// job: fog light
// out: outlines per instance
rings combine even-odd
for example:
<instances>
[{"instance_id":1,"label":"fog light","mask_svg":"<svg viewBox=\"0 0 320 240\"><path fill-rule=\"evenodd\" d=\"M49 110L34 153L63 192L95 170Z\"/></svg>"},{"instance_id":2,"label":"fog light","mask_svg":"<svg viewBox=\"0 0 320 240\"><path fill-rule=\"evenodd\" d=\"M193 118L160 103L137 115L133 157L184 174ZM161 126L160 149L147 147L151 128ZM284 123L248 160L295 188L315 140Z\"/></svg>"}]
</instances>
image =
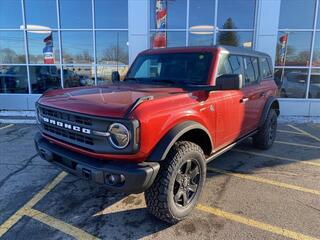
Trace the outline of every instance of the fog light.
<instances>
[{"instance_id":1,"label":"fog light","mask_svg":"<svg viewBox=\"0 0 320 240\"><path fill-rule=\"evenodd\" d=\"M123 183L125 179L125 177L121 174L107 174L105 178L106 182L106 184L114 186L114 185L118 185Z\"/></svg>"}]
</instances>

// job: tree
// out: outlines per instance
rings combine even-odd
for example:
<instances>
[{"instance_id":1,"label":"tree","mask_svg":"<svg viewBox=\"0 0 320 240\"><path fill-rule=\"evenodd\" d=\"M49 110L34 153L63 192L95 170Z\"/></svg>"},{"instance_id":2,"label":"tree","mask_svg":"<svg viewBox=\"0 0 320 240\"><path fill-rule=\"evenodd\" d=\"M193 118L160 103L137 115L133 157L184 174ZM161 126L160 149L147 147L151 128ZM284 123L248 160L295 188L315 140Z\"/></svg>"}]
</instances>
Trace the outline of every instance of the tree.
<instances>
[{"instance_id":1,"label":"tree","mask_svg":"<svg viewBox=\"0 0 320 240\"><path fill-rule=\"evenodd\" d=\"M128 64L128 55L126 50L121 48L116 45L114 45L104 50L103 53L101 60L104 61L116 61L119 63Z\"/></svg>"},{"instance_id":2,"label":"tree","mask_svg":"<svg viewBox=\"0 0 320 240\"><path fill-rule=\"evenodd\" d=\"M239 38L236 32L232 31L223 31L219 33L218 42L220 44L224 45L239 46ZM236 27L232 19L233 18L228 18L225 22L223 26L223 29L235 29Z\"/></svg>"}]
</instances>

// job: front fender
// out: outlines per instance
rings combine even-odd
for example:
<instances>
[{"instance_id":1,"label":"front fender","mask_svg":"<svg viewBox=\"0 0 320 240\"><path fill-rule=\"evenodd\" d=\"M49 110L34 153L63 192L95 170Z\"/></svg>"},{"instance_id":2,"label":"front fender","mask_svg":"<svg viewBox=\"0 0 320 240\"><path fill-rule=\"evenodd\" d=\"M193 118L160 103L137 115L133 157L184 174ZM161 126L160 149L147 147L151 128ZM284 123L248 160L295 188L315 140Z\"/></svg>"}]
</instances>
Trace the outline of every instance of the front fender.
<instances>
[{"instance_id":1,"label":"front fender","mask_svg":"<svg viewBox=\"0 0 320 240\"><path fill-rule=\"evenodd\" d=\"M179 124L178 124L169 131L159 142L156 146L156 147L152 152L148 159L148 161L155 161L155 162L164 160L172 147L179 138L189 131L197 129L206 132L206 133L210 139L211 145L212 148L213 146L213 142L210 135L209 131L201 124L197 122L193 121L186 121Z\"/></svg>"}]
</instances>

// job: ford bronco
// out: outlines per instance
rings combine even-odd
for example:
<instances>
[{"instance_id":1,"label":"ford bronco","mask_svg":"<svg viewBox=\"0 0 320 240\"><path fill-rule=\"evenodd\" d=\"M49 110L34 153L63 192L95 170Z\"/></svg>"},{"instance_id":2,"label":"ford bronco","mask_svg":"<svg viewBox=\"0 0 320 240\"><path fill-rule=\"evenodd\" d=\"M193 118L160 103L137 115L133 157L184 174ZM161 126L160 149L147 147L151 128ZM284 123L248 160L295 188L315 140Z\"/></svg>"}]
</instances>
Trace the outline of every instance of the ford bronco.
<instances>
[{"instance_id":1,"label":"ford bronco","mask_svg":"<svg viewBox=\"0 0 320 240\"><path fill-rule=\"evenodd\" d=\"M98 86L53 90L44 93L36 103L37 115L40 131L35 137L35 147L42 158L59 166L71 174L105 185L108 189L131 193L144 193L149 212L160 219L170 223L175 223L186 217L195 206L203 189L206 178L206 164L248 137L252 137L253 145L261 150L271 148L276 136L277 120L279 113L279 104L277 98L277 87L274 81L271 60L267 54L245 49L223 46L189 47L146 50L139 54L128 71L126 76L121 82L118 72L112 72L112 83Z\"/></svg>"}]
</instances>

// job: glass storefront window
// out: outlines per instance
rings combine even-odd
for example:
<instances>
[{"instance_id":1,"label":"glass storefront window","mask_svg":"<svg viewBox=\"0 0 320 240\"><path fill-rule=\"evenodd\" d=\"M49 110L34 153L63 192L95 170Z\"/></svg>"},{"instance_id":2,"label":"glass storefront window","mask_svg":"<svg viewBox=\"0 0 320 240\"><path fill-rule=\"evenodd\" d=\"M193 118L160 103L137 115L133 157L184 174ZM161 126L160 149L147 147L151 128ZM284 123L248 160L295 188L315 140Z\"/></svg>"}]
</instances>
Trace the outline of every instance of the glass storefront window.
<instances>
[{"instance_id":1,"label":"glass storefront window","mask_svg":"<svg viewBox=\"0 0 320 240\"><path fill-rule=\"evenodd\" d=\"M0 31L0 64L8 64L17 63L21 64L26 62L25 56L23 31Z\"/></svg>"},{"instance_id":2,"label":"glass storefront window","mask_svg":"<svg viewBox=\"0 0 320 240\"><path fill-rule=\"evenodd\" d=\"M60 12L61 28L70 29L80 29L78 28L85 29L91 28L93 27L92 22L92 2L87 0L62 0L64 1L59 1L60 3Z\"/></svg>"},{"instance_id":3,"label":"glass storefront window","mask_svg":"<svg viewBox=\"0 0 320 240\"><path fill-rule=\"evenodd\" d=\"M166 32L166 46L169 47L177 47L186 46L186 32L184 31L170 31ZM150 46L154 46L154 41L156 41L157 33L158 32L152 32L151 35L151 42Z\"/></svg>"},{"instance_id":4,"label":"glass storefront window","mask_svg":"<svg viewBox=\"0 0 320 240\"><path fill-rule=\"evenodd\" d=\"M189 32L189 46L209 46L213 45L214 32L205 32L201 33L197 32Z\"/></svg>"},{"instance_id":5,"label":"glass storefront window","mask_svg":"<svg viewBox=\"0 0 320 240\"><path fill-rule=\"evenodd\" d=\"M93 61L93 48L92 31L62 31L61 36L62 37L63 63L68 63L66 64L72 63L85 64L94 62Z\"/></svg>"},{"instance_id":6,"label":"glass storefront window","mask_svg":"<svg viewBox=\"0 0 320 240\"><path fill-rule=\"evenodd\" d=\"M177 1L165 1L167 4L167 29L186 29L186 20L187 16L186 15L187 5L187 1L183 0L179 0ZM156 29L156 4L157 0L151 0L150 7L150 18L151 22L150 25L151 29Z\"/></svg>"},{"instance_id":7,"label":"glass storefront window","mask_svg":"<svg viewBox=\"0 0 320 240\"><path fill-rule=\"evenodd\" d=\"M8 66L0 65L0 93L28 93L28 85L27 74L27 70L26 66Z\"/></svg>"},{"instance_id":8,"label":"glass storefront window","mask_svg":"<svg viewBox=\"0 0 320 240\"><path fill-rule=\"evenodd\" d=\"M249 32L229 31L219 31L217 35L217 44L234 46L239 47L252 48L253 46L253 32Z\"/></svg>"},{"instance_id":9,"label":"glass storefront window","mask_svg":"<svg viewBox=\"0 0 320 240\"><path fill-rule=\"evenodd\" d=\"M128 31L96 31L96 37L97 59L97 63L102 64L115 64L113 65L122 64L128 64Z\"/></svg>"},{"instance_id":10,"label":"glass storefront window","mask_svg":"<svg viewBox=\"0 0 320 240\"><path fill-rule=\"evenodd\" d=\"M128 0L107 0L109 1L101 0L95 0L95 12L96 28L110 28L127 29L128 27Z\"/></svg>"},{"instance_id":11,"label":"glass storefront window","mask_svg":"<svg viewBox=\"0 0 320 240\"><path fill-rule=\"evenodd\" d=\"M320 32L316 32L315 34L316 34L315 38L313 54L313 61L312 65L315 66L320 67Z\"/></svg>"},{"instance_id":12,"label":"glass storefront window","mask_svg":"<svg viewBox=\"0 0 320 240\"><path fill-rule=\"evenodd\" d=\"M313 69L311 75L310 85L309 92L309 98L315 98L320 99L320 69Z\"/></svg>"},{"instance_id":13,"label":"glass storefront window","mask_svg":"<svg viewBox=\"0 0 320 240\"><path fill-rule=\"evenodd\" d=\"M214 14L215 0L190 0L189 12L189 28L191 28L197 26L209 26L213 27L214 23Z\"/></svg>"},{"instance_id":14,"label":"glass storefront window","mask_svg":"<svg viewBox=\"0 0 320 240\"><path fill-rule=\"evenodd\" d=\"M54 89L61 88L61 81L60 66L50 65L46 66L43 65L39 66L30 66L29 69L30 76L31 88L32 93L36 94L40 94L44 92L49 89Z\"/></svg>"},{"instance_id":15,"label":"glass storefront window","mask_svg":"<svg viewBox=\"0 0 320 240\"><path fill-rule=\"evenodd\" d=\"M114 65L98 65L97 68L97 84L100 85L106 83L112 83L112 79L111 76L113 71L118 71L120 75L120 80L123 80L128 70L128 65L124 64L120 64L116 66Z\"/></svg>"},{"instance_id":16,"label":"glass storefront window","mask_svg":"<svg viewBox=\"0 0 320 240\"><path fill-rule=\"evenodd\" d=\"M20 29L20 27L23 23L22 16L21 1L19 0L1 0L0 3L0 28L5 29Z\"/></svg>"},{"instance_id":17,"label":"glass storefront window","mask_svg":"<svg viewBox=\"0 0 320 240\"><path fill-rule=\"evenodd\" d=\"M304 98L306 97L306 93L308 74L308 69L281 69L277 68L275 71L274 76L279 89L279 93L280 97L285 98Z\"/></svg>"},{"instance_id":18,"label":"glass storefront window","mask_svg":"<svg viewBox=\"0 0 320 240\"><path fill-rule=\"evenodd\" d=\"M280 17L279 24L279 28L282 29L309 29L313 28L314 17L315 11L315 6L316 0L281 0Z\"/></svg>"},{"instance_id":19,"label":"glass storefront window","mask_svg":"<svg viewBox=\"0 0 320 240\"><path fill-rule=\"evenodd\" d=\"M39 0L25 0L26 21L28 25L38 25L46 27L55 28L57 28L57 17L56 0L45 0L47 1Z\"/></svg>"},{"instance_id":20,"label":"glass storefront window","mask_svg":"<svg viewBox=\"0 0 320 240\"><path fill-rule=\"evenodd\" d=\"M220 0L218 3L218 22L217 24L220 29L254 29L254 22L255 10L256 0Z\"/></svg>"},{"instance_id":21,"label":"glass storefront window","mask_svg":"<svg viewBox=\"0 0 320 240\"><path fill-rule=\"evenodd\" d=\"M316 28L319 30L320 30L320 4L318 4L318 16Z\"/></svg>"},{"instance_id":22,"label":"glass storefront window","mask_svg":"<svg viewBox=\"0 0 320 240\"><path fill-rule=\"evenodd\" d=\"M278 36L278 40L276 54L276 65L280 66L284 65L289 66L308 66L310 62L311 45L312 33L310 32L288 32L290 33L283 32L279 32ZM283 50L284 54L281 55L280 52L282 52L281 45L281 39L287 35L287 46ZM282 55L287 57L282 62Z\"/></svg>"},{"instance_id":23,"label":"glass storefront window","mask_svg":"<svg viewBox=\"0 0 320 240\"><path fill-rule=\"evenodd\" d=\"M57 32L54 31L50 33L45 33L33 31L34 32L28 32L27 34L28 44L29 58L29 62L33 64L45 63L56 64L54 63L59 63L59 44Z\"/></svg>"},{"instance_id":24,"label":"glass storefront window","mask_svg":"<svg viewBox=\"0 0 320 240\"><path fill-rule=\"evenodd\" d=\"M63 68L64 87L67 88L82 86L91 86L95 84L94 71L94 67L92 66L67 66Z\"/></svg>"}]
</instances>

